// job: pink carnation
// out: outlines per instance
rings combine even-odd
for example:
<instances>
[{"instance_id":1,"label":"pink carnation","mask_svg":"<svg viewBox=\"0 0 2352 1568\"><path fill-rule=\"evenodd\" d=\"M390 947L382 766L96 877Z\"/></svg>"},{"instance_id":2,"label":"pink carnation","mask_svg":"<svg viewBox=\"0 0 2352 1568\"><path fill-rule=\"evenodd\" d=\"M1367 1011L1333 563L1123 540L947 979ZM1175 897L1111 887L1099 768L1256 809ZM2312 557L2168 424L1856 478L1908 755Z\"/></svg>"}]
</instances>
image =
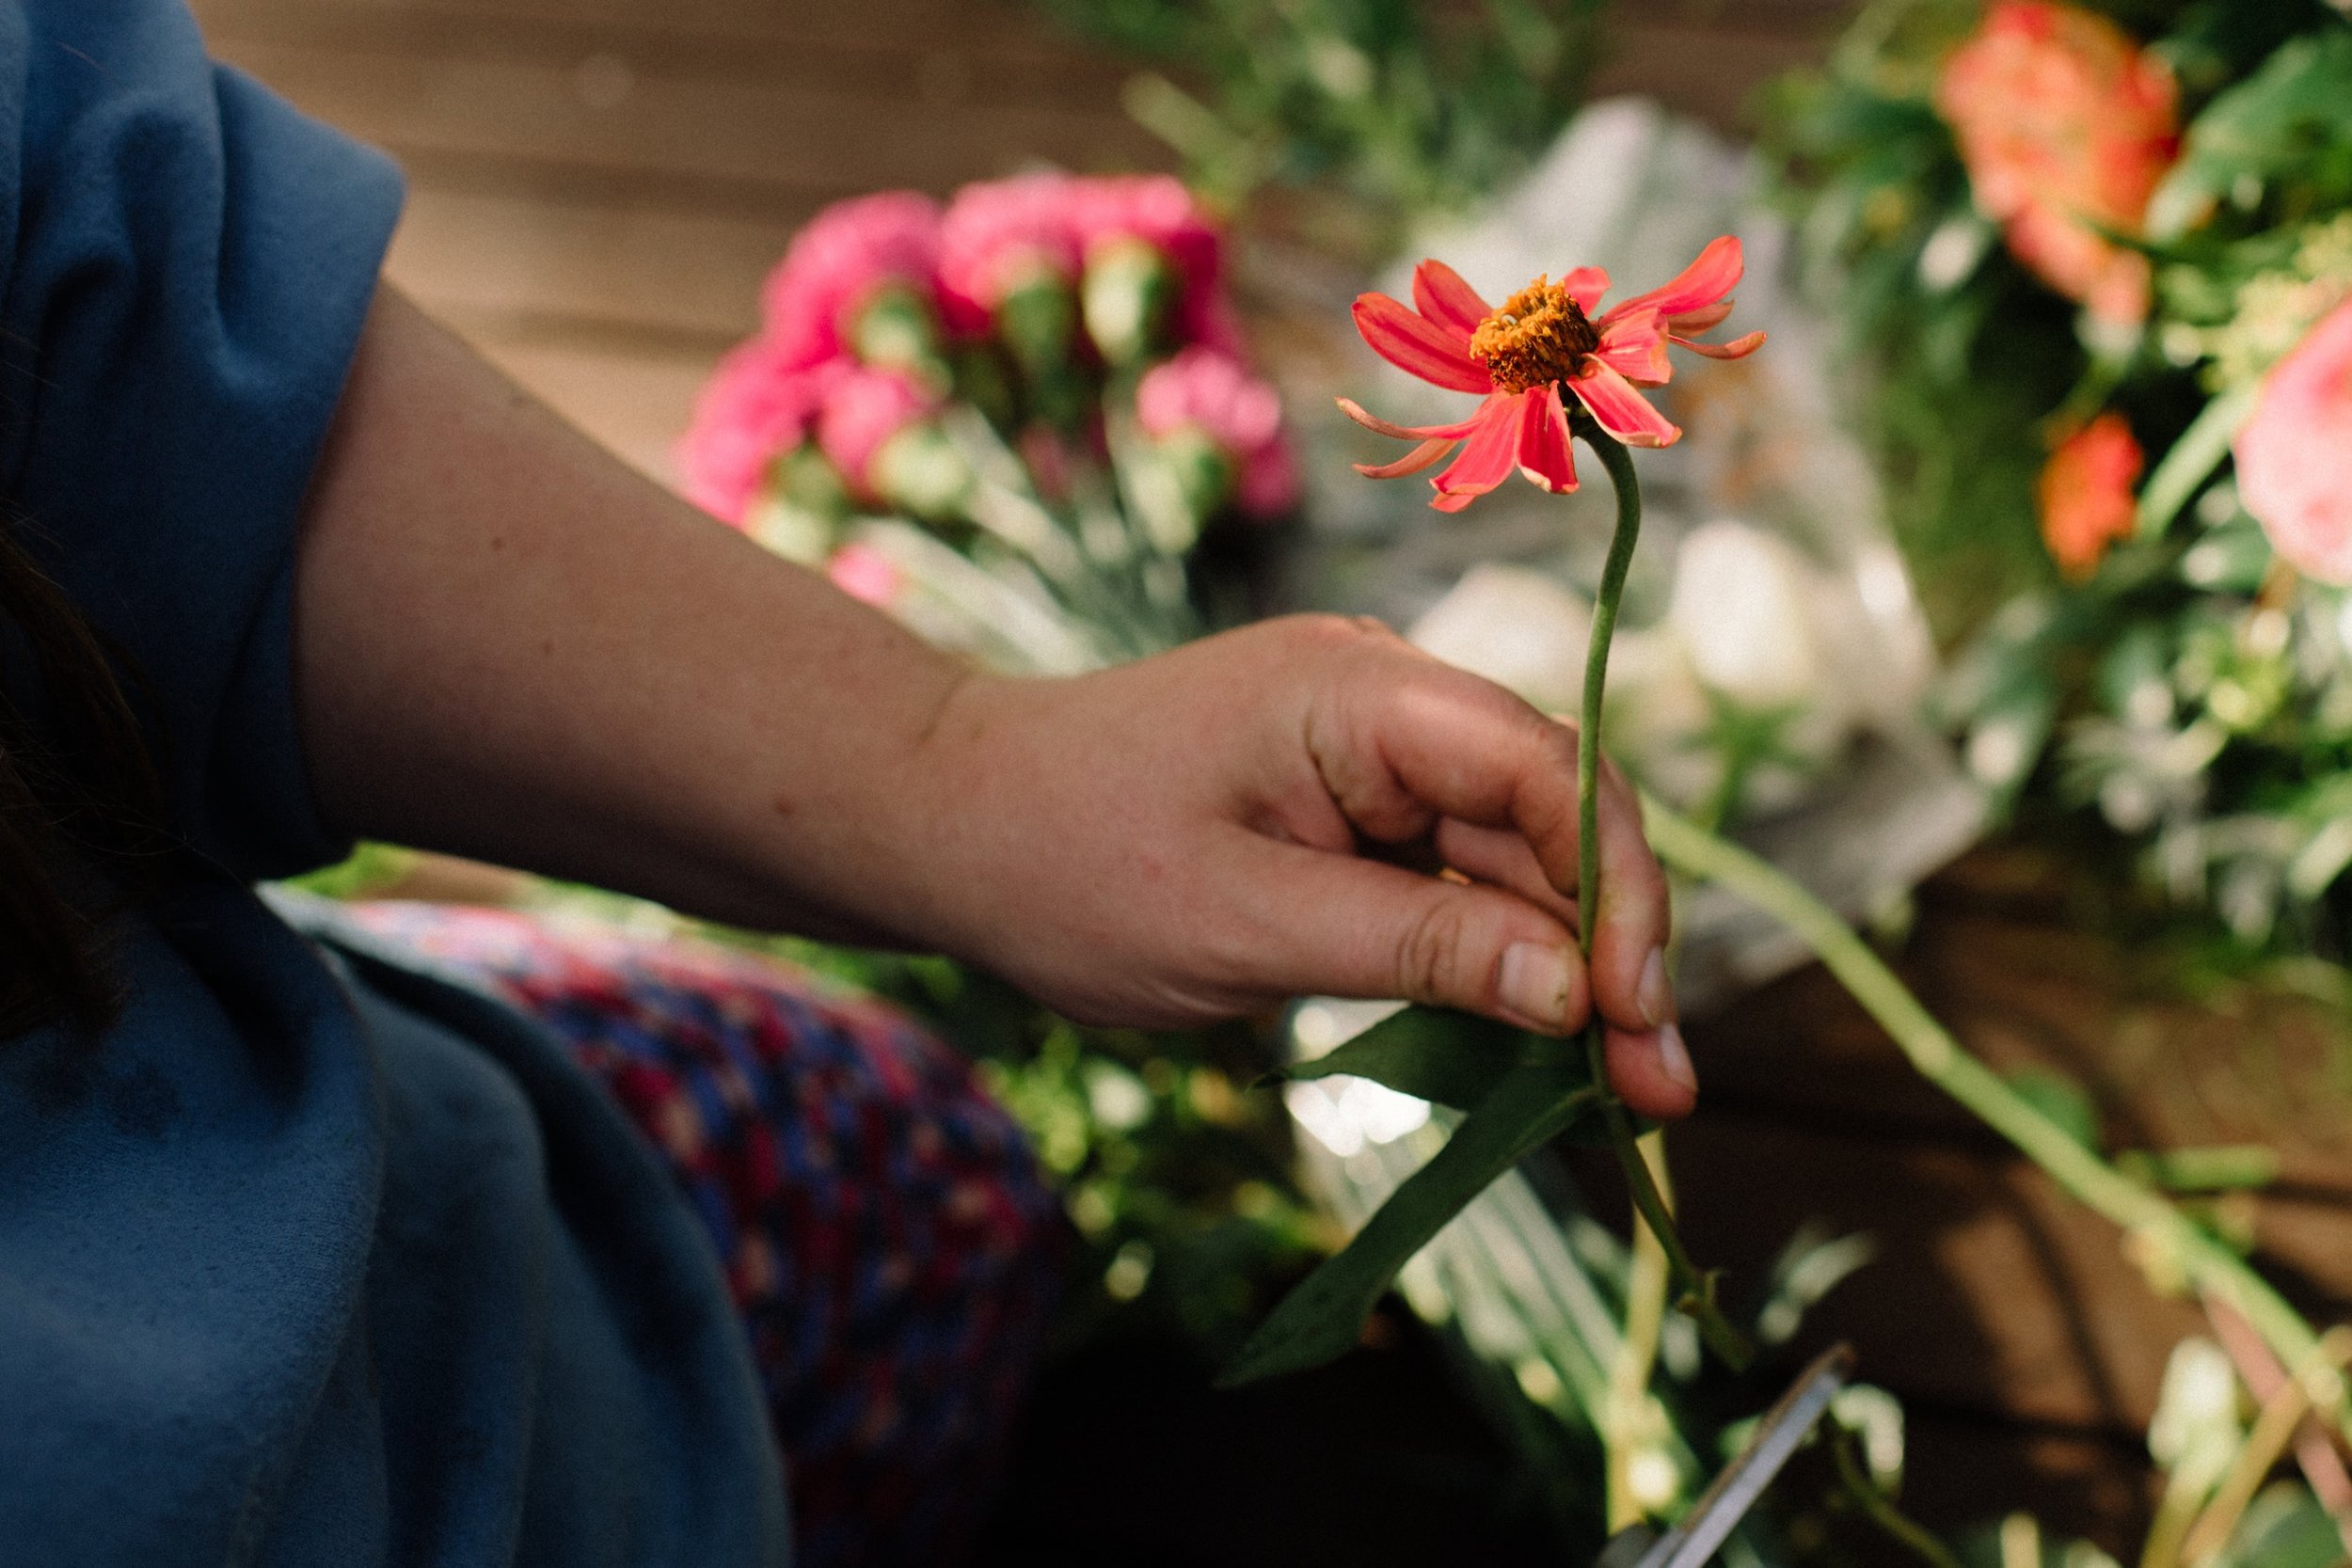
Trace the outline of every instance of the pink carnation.
<instances>
[{"instance_id":1,"label":"pink carnation","mask_svg":"<svg viewBox=\"0 0 2352 1568\"><path fill-rule=\"evenodd\" d=\"M1980 210L2000 225L2016 258L2052 288L2106 319L2137 323L2149 309L2150 270L2146 258L2114 244L2103 231L2137 236L2141 230L2150 197L2178 156L2175 84L2167 67L2102 15L2045 0L2002 0L1946 66L1936 94L1937 107L1954 131Z\"/></svg>"},{"instance_id":2,"label":"pink carnation","mask_svg":"<svg viewBox=\"0 0 2352 1568\"><path fill-rule=\"evenodd\" d=\"M899 283L929 298L935 290L940 260L941 214L937 202L918 193L898 191L845 200L829 206L798 233L763 288L762 306L767 332L789 364L804 367L843 353L846 330L879 290Z\"/></svg>"},{"instance_id":3,"label":"pink carnation","mask_svg":"<svg viewBox=\"0 0 2352 1568\"><path fill-rule=\"evenodd\" d=\"M816 422L816 435L820 450L853 490L866 499L875 499L870 466L876 454L893 436L934 411L935 399L896 372L845 364L828 385Z\"/></svg>"},{"instance_id":4,"label":"pink carnation","mask_svg":"<svg viewBox=\"0 0 2352 1568\"><path fill-rule=\"evenodd\" d=\"M2252 414L2233 443L2239 495L2245 509L2260 522L2278 554L2310 578L2335 584L2352 586L2352 300L2329 313L2268 373Z\"/></svg>"},{"instance_id":5,"label":"pink carnation","mask_svg":"<svg viewBox=\"0 0 2352 1568\"><path fill-rule=\"evenodd\" d=\"M1256 516L1275 515L1291 508L1297 500L1298 476L1283 430L1279 396L1229 355L1197 344L1150 370L1136 388L1136 419L1147 434L1159 440L1187 429L1199 432L1233 464L1237 476L1236 502L1245 513Z\"/></svg>"},{"instance_id":6,"label":"pink carnation","mask_svg":"<svg viewBox=\"0 0 2352 1568\"><path fill-rule=\"evenodd\" d=\"M1222 296L1223 245L1220 229L1181 181L1166 174L1088 179L1073 194L1073 218L1082 255L1090 260L1102 248L1128 240L1148 244L1167 257L1182 284L1174 325L1183 340L1237 351L1239 336Z\"/></svg>"},{"instance_id":7,"label":"pink carnation","mask_svg":"<svg viewBox=\"0 0 2352 1568\"><path fill-rule=\"evenodd\" d=\"M753 340L725 356L699 394L691 423L675 450L687 498L720 519L742 526L775 458L803 444L836 372L834 367L795 368L771 341Z\"/></svg>"},{"instance_id":8,"label":"pink carnation","mask_svg":"<svg viewBox=\"0 0 2352 1568\"><path fill-rule=\"evenodd\" d=\"M1076 216L1084 182L1063 173L1046 171L966 185L956 194L940 225L939 274L946 317L952 329L967 335L985 332L1006 294L1030 274L1041 271L1068 282L1076 280L1081 256Z\"/></svg>"}]
</instances>

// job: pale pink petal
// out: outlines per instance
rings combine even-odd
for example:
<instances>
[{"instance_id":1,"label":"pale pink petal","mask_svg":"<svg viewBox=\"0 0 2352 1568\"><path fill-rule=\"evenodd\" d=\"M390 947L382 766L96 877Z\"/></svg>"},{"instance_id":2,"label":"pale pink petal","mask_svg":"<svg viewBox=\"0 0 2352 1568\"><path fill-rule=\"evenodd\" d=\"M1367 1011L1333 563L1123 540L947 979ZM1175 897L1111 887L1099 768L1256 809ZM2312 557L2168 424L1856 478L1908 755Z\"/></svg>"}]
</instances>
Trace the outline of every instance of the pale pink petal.
<instances>
[{"instance_id":1,"label":"pale pink petal","mask_svg":"<svg viewBox=\"0 0 2352 1568\"><path fill-rule=\"evenodd\" d=\"M1526 396L1518 459L1521 474L1541 488L1557 493L1578 488L1569 422L1556 386L1548 384Z\"/></svg>"},{"instance_id":2,"label":"pale pink petal","mask_svg":"<svg viewBox=\"0 0 2352 1568\"><path fill-rule=\"evenodd\" d=\"M1754 353L1762 346L1768 335L1759 330L1724 343L1716 344L1700 342L1677 336L1671 340L1676 345L1711 358L1728 360L1742 358Z\"/></svg>"},{"instance_id":3,"label":"pale pink petal","mask_svg":"<svg viewBox=\"0 0 2352 1568\"><path fill-rule=\"evenodd\" d=\"M1734 300L1724 299L1710 306L1676 314L1667 319L1666 327L1670 334L1687 336L1709 329L1728 317L1734 307Z\"/></svg>"},{"instance_id":4,"label":"pale pink petal","mask_svg":"<svg viewBox=\"0 0 2352 1568\"><path fill-rule=\"evenodd\" d=\"M1508 477L1516 465L1523 416L1522 407L1528 394L1500 394L1484 404L1478 423L1454 462L1433 481L1441 499L1454 497L1470 497L1491 492Z\"/></svg>"},{"instance_id":5,"label":"pale pink petal","mask_svg":"<svg viewBox=\"0 0 2352 1568\"><path fill-rule=\"evenodd\" d=\"M1672 368L1667 357L1663 318L1653 309L1626 313L1613 313L1603 330L1594 357L1639 385L1662 385L1671 379Z\"/></svg>"},{"instance_id":6,"label":"pale pink petal","mask_svg":"<svg viewBox=\"0 0 2352 1568\"><path fill-rule=\"evenodd\" d=\"M1438 438L1457 440L1467 436L1480 423L1485 412L1483 406L1465 420L1448 425L1419 427L1400 425L1373 415L1350 399L1341 396L1335 402L1352 420L1372 431L1393 438L1418 440Z\"/></svg>"},{"instance_id":7,"label":"pale pink petal","mask_svg":"<svg viewBox=\"0 0 2352 1568\"><path fill-rule=\"evenodd\" d=\"M1573 269L1559 280L1559 284L1589 317L1594 312L1610 286L1610 277L1604 268L1587 266Z\"/></svg>"},{"instance_id":8,"label":"pale pink petal","mask_svg":"<svg viewBox=\"0 0 2352 1568\"><path fill-rule=\"evenodd\" d=\"M1454 270L1439 261L1424 260L1415 270L1412 285L1415 306L1425 318L1470 336L1493 310Z\"/></svg>"},{"instance_id":9,"label":"pale pink petal","mask_svg":"<svg viewBox=\"0 0 2352 1568\"><path fill-rule=\"evenodd\" d=\"M1428 320L1389 296L1371 292L1357 298L1353 316L1366 342L1391 364L1435 385L1457 390L1482 392L1491 390L1492 379L1486 367L1469 356L1470 334L1451 331Z\"/></svg>"},{"instance_id":10,"label":"pale pink petal","mask_svg":"<svg viewBox=\"0 0 2352 1568\"><path fill-rule=\"evenodd\" d=\"M1453 451L1457 441L1452 438L1435 437L1421 443L1404 457L1384 465L1352 465L1356 471L1367 478L1379 479L1402 477L1422 471L1440 461Z\"/></svg>"},{"instance_id":11,"label":"pale pink petal","mask_svg":"<svg viewBox=\"0 0 2352 1568\"><path fill-rule=\"evenodd\" d=\"M1612 319L1647 307L1670 317L1702 309L1719 302L1736 287L1743 273L1742 248L1738 238L1726 235L1710 242L1690 266L1669 283L1621 303L1609 313Z\"/></svg>"},{"instance_id":12,"label":"pale pink petal","mask_svg":"<svg viewBox=\"0 0 2352 1568\"><path fill-rule=\"evenodd\" d=\"M1682 432L1657 411L1626 378L1605 366L1595 364L1587 374L1568 384L1605 431L1626 445L1647 448L1665 447L1678 439Z\"/></svg>"}]
</instances>

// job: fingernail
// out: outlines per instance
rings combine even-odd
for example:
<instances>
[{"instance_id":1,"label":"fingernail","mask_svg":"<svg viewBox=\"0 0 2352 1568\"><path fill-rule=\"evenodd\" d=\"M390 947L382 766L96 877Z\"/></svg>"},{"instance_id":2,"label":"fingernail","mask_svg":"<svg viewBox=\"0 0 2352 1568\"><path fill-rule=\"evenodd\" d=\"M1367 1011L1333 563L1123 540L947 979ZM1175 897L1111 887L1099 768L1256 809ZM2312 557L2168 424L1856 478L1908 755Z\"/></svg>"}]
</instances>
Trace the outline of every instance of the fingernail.
<instances>
[{"instance_id":1,"label":"fingernail","mask_svg":"<svg viewBox=\"0 0 2352 1568\"><path fill-rule=\"evenodd\" d=\"M1498 993L1502 1006L1531 1022L1559 1028L1565 1026L1571 971L1563 951L1534 942L1519 942L1505 949L1498 972Z\"/></svg>"},{"instance_id":2,"label":"fingernail","mask_svg":"<svg viewBox=\"0 0 2352 1568\"><path fill-rule=\"evenodd\" d=\"M1637 985L1637 1002L1645 1022L1652 1028L1661 1027L1674 1018L1674 999L1667 981L1662 948L1653 948L1646 957Z\"/></svg>"},{"instance_id":3,"label":"fingernail","mask_svg":"<svg viewBox=\"0 0 2352 1568\"><path fill-rule=\"evenodd\" d=\"M1671 1022L1660 1028L1657 1037L1661 1065L1667 1077L1695 1095L1698 1085L1692 1062L1677 1027Z\"/></svg>"}]
</instances>

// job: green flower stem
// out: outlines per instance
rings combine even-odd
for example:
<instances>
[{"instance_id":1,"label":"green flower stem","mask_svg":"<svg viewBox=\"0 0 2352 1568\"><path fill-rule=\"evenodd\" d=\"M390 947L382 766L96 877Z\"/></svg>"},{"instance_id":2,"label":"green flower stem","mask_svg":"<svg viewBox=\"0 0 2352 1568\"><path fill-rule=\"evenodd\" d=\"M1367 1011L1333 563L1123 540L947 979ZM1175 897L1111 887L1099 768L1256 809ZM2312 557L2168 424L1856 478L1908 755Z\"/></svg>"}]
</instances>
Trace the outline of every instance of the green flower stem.
<instances>
[{"instance_id":1,"label":"green flower stem","mask_svg":"<svg viewBox=\"0 0 2352 1568\"><path fill-rule=\"evenodd\" d=\"M1617 522L1595 599L1578 740L1579 842L1579 945L1589 965L1596 934L1599 887L1597 801L1600 740L1608 659L1625 584L1640 531L1642 505L1638 478L1629 448L1588 424L1579 431L1610 473L1617 501ZM1636 1208L1665 1255L1672 1280L1682 1292L1677 1306L1694 1320L1705 1341L1735 1370L1745 1368L1753 1349L1715 1305L1711 1279L1693 1265L1638 1146L1632 1122L1613 1092L1600 1098L1602 1117ZM1586 1029L1585 1044L1595 1085L1607 1085L1603 1029L1597 1016Z\"/></svg>"},{"instance_id":2,"label":"green flower stem","mask_svg":"<svg viewBox=\"0 0 2352 1568\"><path fill-rule=\"evenodd\" d=\"M1839 1480L1851 1501L1882 1530L1931 1568L1961 1568L1960 1560L1940 1540L1901 1512L1869 1474L1858 1452L1853 1435L1844 1428L1833 1425L1831 1450Z\"/></svg>"},{"instance_id":3,"label":"green flower stem","mask_svg":"<svg viewBox=\"0 0 2352 1568\"><path fill-rule=\"evenodd\" d=\"M2246 1263L2159 1194L2124 1176L2015 1092L2003 1079L1963 1049L1845 922L1798 883L1750 852L1704 832L1645 798L1645 831L1661 862L1684 875L1719 883L1788 927L1896 1042L1917 1070L2027 1155L2065 1191L2127 1232L2145 1269L2160 1283L2168 1273L2225 1301L2253 1325L2283 1367L2321 1367L2319 1337L2306 1321ZM2352 1419L2342 1380L2330 1371L2315 1405L2351 1440Z\"/></svg>"}]
</instances>

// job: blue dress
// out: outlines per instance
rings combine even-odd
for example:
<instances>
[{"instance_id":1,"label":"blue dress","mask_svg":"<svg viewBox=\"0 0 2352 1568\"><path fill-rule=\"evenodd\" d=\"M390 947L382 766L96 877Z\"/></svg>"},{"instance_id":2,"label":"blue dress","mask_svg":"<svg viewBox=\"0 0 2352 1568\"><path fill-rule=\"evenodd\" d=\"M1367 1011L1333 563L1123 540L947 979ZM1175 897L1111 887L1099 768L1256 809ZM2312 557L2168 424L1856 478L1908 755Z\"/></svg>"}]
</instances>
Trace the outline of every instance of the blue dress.
<instances>
[{"instance_id":1,"label":"blue dress","mask_svg":"<svg viewBox=\"0 0 2352 1568\"><path fill-rule=\"evenodd\" d=\"M0 0L0 475L24 537L135 670L185 858L124 931L119 959L133 993L120 1021L95 1044L53 1032L0 1042L0 1563L682 1565L781 1564L788 1539L781 1477L744 1340L707 1240L633 1131L540 1030L479 997L306 941L258 901L248 883L331 861L342 847L317 817L296 737L290 689L292 562L296 517L368 305L401 194L393 168L206 57L179 0Z\"/></svg>"}]
</instances>

